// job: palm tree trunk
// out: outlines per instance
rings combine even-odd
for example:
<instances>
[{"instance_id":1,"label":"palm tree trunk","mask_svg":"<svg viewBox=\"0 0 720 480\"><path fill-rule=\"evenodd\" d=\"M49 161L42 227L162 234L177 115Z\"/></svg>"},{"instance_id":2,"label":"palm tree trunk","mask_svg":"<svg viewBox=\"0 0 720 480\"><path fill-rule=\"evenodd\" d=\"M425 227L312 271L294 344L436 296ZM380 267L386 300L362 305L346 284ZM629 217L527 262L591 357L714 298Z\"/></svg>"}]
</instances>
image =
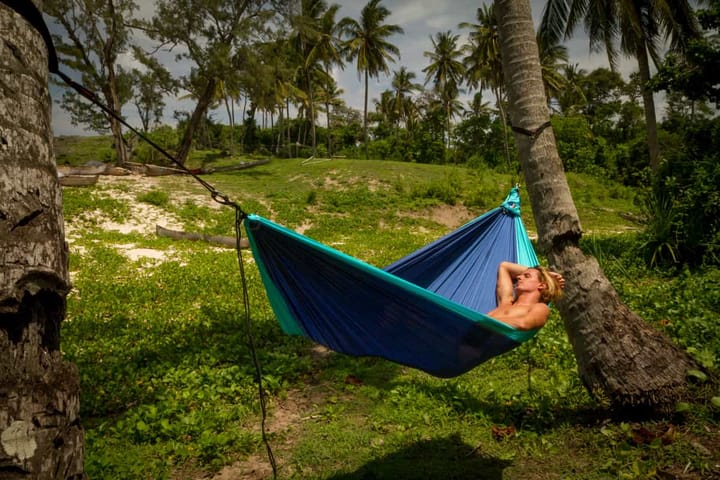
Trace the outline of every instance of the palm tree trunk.
<instances>
[{"instance_id":1,"label":"palm tree trunk","mask_svg":"<svg viewBox=\"0 0 720 480\"><path fill-rule=\"evenodd\" d=\"M326 102L326 113L327 135L327 148L328 158L333 158L333 145L332 140L331 121L331 117L330 119L331 114L330 110L331 106L329 101Z\"/></svg>"},{"instance_id":2,"label":"palm tree trunk","mask_svg":"<svg viewBox=\"0 0 720 480\"><path fill-rule=\"evenodd\" d=\"M291 142L292 144L291 135L291 129L290 110L289 99L286 99L286 103L287 115L286 117L288 125L287 130L288 153L288 158L292 158L292 147Z\"/></svg>"},{"instance_id":3,"label":"palm tree trunk","mask_svg":"<svg viewBox=\"0 0 720 480\"><path fill-rule=\"evenodd\" d=\"M65 316L66 296L70 288L67 245L64 238L61 192L54 160L50 113L51 101L48 91L48 60L42 37L20 16L0 6L0 75L4 88L0 101L0 112L12 113L12 118L1 118L0 139L0 278L0 417L0 478L79 479L83 477L84 433L79 421L79 375L74 365L64 360L60 351L60 326Z\"/></svg>"},{"instance_id":4,"label":"palm tree trunk","mask_svg":"<svg viewBox=\"0 0 720 480\"><path fill-rule=\"evenodd\" d=\"M310 77L309 72L306 71L306 80L308 87L309 113L309 117L311 127L312 147L312 152L313 156L317 156L316 141L316 134L314 100L313 95L312 86L310 82Z\"/></svg>"},{"instance_id":5,"label":"palm tree trunk","mask_svg":"<svg viewBox=\"0 0 720 480\"><path fill-rule=\"evenodd\" d=\"M638 60L639 72L641 82L645 117L646 121L648 149L650 165L652 172L657 172L659 164L659 145L655 106L653 93L652 89L648 86L650 79L650 74L648 54L644 44L639 48L636 56Z\"/></svg>"},{"instance_id":6,"label":"palm tree trunk","mask_svg":"<svg viewBox=\"0 0 720 480\"><path fill-rule=\"evenodd\" d=\"M565 295L557 304L576 357L581 377L590 394L607 399L616 409L632 409L636 408L667 409L684 393L686 373L693 363L689 357L625 306L593 257L585 255L578 246L582 231L551 130L547 128L535 139L517 132L515 137L539 236L539 249L547 254L551 267L563 272L567 282ZM548 121L549 115L544 92L529 0L497 0L496 5L503 67L513 125L532 131Z\"/></svg>"},{"instance_id":7,"label":"palm tree trunk","mask_svg":"<svg viewBox=\"0 0 720 480\"><path fill-rule=\"evenodd\" d=\"M234 113L233 100L225 95L224 100L228 117L230 129L229 136L229 152L231 156L234 156Z\"/></svg>"},{"instance_id":8,"label":"palm tree trunk","mask_svg":"<svg viewBox=\"0 0 720 480\"><path fill-rule=\"evenodd\" d=\"M273 151L276 155L279 154L283 136L284 136L284 132L282 127L282 123L284 118L284 109L281 104L279 110L278 127L279 125L276 143L275 147Z\"/></svg>"},{"instance_id":9,"label":"palm tree trunk","mask_svg":"<svg viewBox=\"0 0 720 480\"><path fill-rule=\"evenodd\" d=\"M273 140L274 142L274 134L273 136L275 122L274 121L274 110L270 110L270 134L271 144L267 147L269 147L270 151L274 153L275 151L275 145L272 144Z\"/></svg>"},{"instance_id":10,"label":"palm tree trunk","mask_svg":"<svg viewBox=\"0 0 720 480\"><path fill-rule=\"evenodd\" d=\"M446 123L445 127L446 131L446 138L445 147L447 151L450 147L450 106L449 102L446 102Z\"/></svg>"},{"instance_id":11,"label":"palm tree trunk","mask_svg":"<svg viewBox=\"0 0 720 480\"><path fill-rule=\"evenodd\" d=\"M364 143L365 157L366 161L369 157L368 148L368 99L369 77L369 73L367 69L365 71L365 81L364 104L363 131L364 131Z\"/></svg>"},{"instance_id":12,"label":"palm tree trunk","mask_svg":"<svg viewBox=\"0 0 720 480\"><path fill-rule=\"evenodd\" d=\"M326 106L326 113L327 135L327 149L328 157L332 158L333 155L332 150L332 140L331 123L330 100L330 94L331 82L328 81L325 106ZM330 70L329 66L326 66L326 72L327 78L331 78L330 74Z\"/></svg>"}]
</instances>

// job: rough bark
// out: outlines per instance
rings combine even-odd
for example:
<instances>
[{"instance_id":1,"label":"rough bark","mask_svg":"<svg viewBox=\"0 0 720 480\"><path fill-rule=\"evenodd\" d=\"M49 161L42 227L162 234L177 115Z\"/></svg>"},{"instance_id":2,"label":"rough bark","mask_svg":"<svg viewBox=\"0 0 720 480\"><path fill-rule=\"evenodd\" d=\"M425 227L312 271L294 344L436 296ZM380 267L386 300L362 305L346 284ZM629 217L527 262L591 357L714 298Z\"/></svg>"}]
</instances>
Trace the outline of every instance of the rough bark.
<instances>
[{"instance_id":1,"label":"rough bark","mask_svg":"<svg viewBox=\"0 0 720 480\"><path fill-rule=\"evenodd\" d=\"M65 314L65 297L69 287L67 247L64 240L61 191L54 162L48 87L47 50L41 37L24 19L0 3L0 479L78 479L83 477L83 432L79 422L79 379L75 366L63 360L60 350L60 324Z\"/></svg>"},{"instance_id":2,"label":"rough bark","mask_svg":"<svg viewBox=\"0 0 720 480\"><path fill-rule=\"evenodd\" d=\"M578 246L582 231L578 215L571 196L551 128L545 128L534 137L521 133L515 133L521 164L539 235L539 250L547 254L551 267L563 272L567 282L564 298L557 303L576 357L581 378L592 395L602 398L618 409L652 408L662 410L672 405L685 390L687 369L693 364L691 359L624 305L594 258L583 253ZM510 118L513 125L529 131L535 131L550 119L544 92L529 0L501 0L496 2L502 58L510 109Z\"/></svg>"}]
</instances>

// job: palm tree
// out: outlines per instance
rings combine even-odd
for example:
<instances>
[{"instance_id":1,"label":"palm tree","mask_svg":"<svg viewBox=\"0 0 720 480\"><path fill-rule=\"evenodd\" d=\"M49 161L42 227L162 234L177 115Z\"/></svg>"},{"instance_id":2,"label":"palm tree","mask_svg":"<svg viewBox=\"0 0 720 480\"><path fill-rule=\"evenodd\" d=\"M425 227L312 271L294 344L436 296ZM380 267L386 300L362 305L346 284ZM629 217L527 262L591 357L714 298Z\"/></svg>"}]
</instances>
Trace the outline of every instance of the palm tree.
<instances>
[{"instance_id":1,"label":"palm tree","mask_svg":"<svg viewBox=\"0 0 720 480\"><path fill-rule=\"evenodd\" d=\"M300 76L298 80L307 96L305 110L311 126L313 155L317 155L316 146L315 115L313 92L313 71L318 68L319 49L316 49L316 45L321 42L320 22L322 17L327 10L327 3L323 0L301 0L301 13L293 19L294 31L291 40L300 59Z\"/></svg>"},{"instance_id":2,"label":"palm tree","mask_svg":"<svg viewBox=\"0 0 720 480\"><path fill-rule=\"evenodd\" d=\"M481 116L489 117L491 111L490 107L488 103L483 101L482 91L477 91L473 96L472 100L468 101L468 109L466 109L465 114L467 116L471 115L476 117Z\"/></svg>"},{"instance_id":3,"label":"palm tree","mask_svg":"<svg viewBox=\"0 0 720 480\"><path fill-rule=\"evenodd\" d=\"M269 93L271 97L269 104L279 111L279 121L280 125L284 118L290 119L290 101L305 96L293 80L297 68L293 60L295 58L293 50L288 39L279 39L274 41L257 44L253 50L257 52L267 69L266 74L269 80ZM257 75L248 71L245 81L248 92L251 86L256 83ZM291 143L290 121L287 121L286 142L288 149L288 156L292 154ZM283 132L279 130L277 140L278 150L282 142Z\"/></svg>"},{"instance_id":4,"label":"palm tree","mask_svg":"<svg viewBox=\"0 0 720 480\"><path fill-rule=\"evenodd\" d=\"M381 93L380 99L374 99L375 107L375 114L370 117L378 122L378 128L376 128L376 136L378 131L382 132L382 137L386 137L389 132L389 127L396 125L398 121L398 113L395 108L394 93L392 90L386 90Z\"/></svg>"},{"instance_id":5,"label":"palm tree","mask_svg":"<svg viewBox=\"0 0 720 480\"><path fill-rule=\"evenodd\" d=\"M458 25L462 28L470 28L469 42L465 47L466 55L465 60L467 67L466 83L473 89L486 88L494 92L496 99L496 106L499 113L504 135L505 151L508 163L510 162L507 134L507 124L503 100L505 96L502 60L498 39L498 28L495 10L495 3L478 8L476 12L477 24L464 22ZM554 38L537 36L537 42L539 47L543 81L544 87L548 98L555 96L564 88L565 82L558 72L567 62L568 58L567 49Z\"/></svg>"},{"instance_id":6,"label":"palm tree","mask_svg":"<svg viewBox=\"0 0 720 480\"><path fill-rule=\"evenodd\" d=\"M432 80L435 90L439 94L443 104L446 126L446 146L449 145L450 133L450 121L454 113L453 106L459 94L459 86L462 82L465 74L465 66L459 58L462 54L462 50L457 45L459 35L452 35L450 31L437 33L435 37L431 37L433 51L424 51L424 56L430 59L430 65L423 69L426 74L426 84Z\"/></svg>"},{"instance_id":7,"label":"palm tree","mask_svg":"<svg viewBox=\"0 0 720 480\"><path fill-rule=\"evenodd\" d=\"M19 14L13 13L11 2L0 8L0 51L3 91L0 97L0 109L3 113L3 125L0 140L0 213L0 306L0 384L3 390L0 396L1 477L6 478L61 479L84 478L83 455L84 434L79 420L80 398L80 382L77 368L62 355L60 348L61 325L66 313L66 297L71 287L68 269L68 248L64 238L62 195L55 165L51 124L51 98L48 89L48 53L37 30Z\"/></svg>"},{"instance_id":8,"label":"palm tree","mask_svg":"<svg viewBox=\"0 0 720 480\"><path fill-rule=\"evenodd\" d=\"M339 88L336 81L331 76L328 81L322 87L318 95L319 99L325 105L325 109L327 125L328 156L332 158L333 154L333 146L331 124L331 119L333 114L333 110L339 107L343 107L345 103L342 97L344 90Z\"/></svg>"},{"instance_id":9,"label":"palm tree","mask_svg":"<svg viewBox=\"0 0 720 480\"><path fill-rule=\"evenodd\" d=\"M392 81L393 97L393 106L398 116L398 120L397 129L400 121L404 122L405 129L409 129L412 104L412 94L422 90L422 85L412 82L416 77L416 73L408 71L406 67L402 66L399 70L394 72Z\"/></svg>"},{"instance_id":10,"label":"palm tree","mask_svg":"<svg viewBox=\"0 0 720 480\"><path fill-rule=\"evenodd\" d=\"M495 17L495 6L493 2L489 5L485 4L476 10L476 19L478 23L461 22L459 28L470 28L469 43L465 45L464 49L467 55L464 60L466 67L466 82L471 89L486 88L494 91L498 104L502 95L503 81L502 64L498 42L497 24Z\"/></svg>"},{"instance_id":11,"label":"palm tree","mask_svg":"<svg viewBox=\"0 0 720 480\"><path fill-rule=\"evenodd\" d=\"M485 4L476 10L476 19L478 23L474 24L465 22L459 24L459 28L470 28L469 41L464 48L467 55L464 60L467 66L466 77L466 82L471 89L489 89L494 93L496 101L496 107L499 113L506 159L509 167L510 163L510 150L508 142L507 120L503 104L504 92L504 86L502 62L498 40L498 30L495 12L495 3Z\"/></svg>"},{"instance_id":12,"label":"palm tree","mask_svg":"<svg viewBox=\"0 0 720 480\"><path fill-rule=\"evenodd\" d=\"M586 71L580 68L578 64L568 64L563 67L563 76L565 79L565 88L559 94L557 99L560 110L563 114L572 114L577 109L587 104L587 100L583 91L581 83L587 75Z\"/></svg>"},{"instance_id":13,"label":"palm tree","mask_svg":"<svg viewBox=\"0 0 720 480\"><path fill-rule=\"evenodd\" d=\"M618 52L633 57L637 60L643 91L643 101L648 134L648 145L650 165L653 171L657 170L659 159L659 149L653 91L648 85L650 78L650 58L657 67L660 62L661 45L669 38L671 51L683 50L690 40L699 37L699 29L695 15L688 0L549 0L546 4L540 28L542 35L552 39L571 38L579 22L583 22L590 41L590 51L597 51L604 45L612 70L616 67Z\"/></svg>"},{"instance_id":14,"label":"palm tree","mask_svg":"<svg viewBox=\"0 0 720 480\"><path fill-rule=\"evenodd\" d=\"M563 69L568 63L568 49L556 41L537 36L543 82L546 96L549 103L554 97L556 100L559 95L567 86L567 80L562 74Z\"/></svg>"},{"instance_id":15,"label":"palm tree","mask_svg":"<svg viewBox=\"0 0 720 480\"><path fill-rule=\"evenodd\" d=\"M624 305L594 258L584 254L579 247L582 230L557 150L552 129L544 129L535 138L519 133L514 134L538 232L538 246L548 257L551 267L563 272L566 279L565 295L557 304L575 353L581 378L591 395L609 400L612 406L620 409L665 408L673 406L686 387L686 372L693 364L688 356ZM544 93L538 49L535 40L531 7L528 0L498 0L496 4L501 48L511 117L514 124L531 132L549 120L549 114Z\"/></svg>"},{"instance_id":16,"label":"palm tree","mask_svg":"<svg viewBox=\"0 0 720 480\"><path fill-rule=\"evenodd\" d=\"M231 77L229 76L225 78L218 83L218 93L226 109L230 129L229 142L229 152L232 157L235 153L235 142L234 138L235 120L234 99L239 98L240 94L240 86L239 75L236 74Z\"/></svg>"},{"instance_id":17,"label":"palm tree","mask_svg":"<svg viewBox=\"0 0 720 480\"><path fill-rule=\"evenodd\" d=\"M399 48L387 41L388 37L405 32L397 25L383 23L391 12L385 7L380 4L380 0L370 0L361 11L361 17L359 22L347 16L341 20L339 28L346 40L344 46L349 61L356 60L357 75L364 74L364 81L365 87L364 100L363 132L365 148L365 157L368 158L368 90L370 77L378 77L380 73L389 73L388 62L394 62L394 57L400 57Z\"/></svg>"},{"instance_id":18,"label":"palm tree","mask_svg":"<svg viewBox=\"0 0 720 480\"><path fill-rule=\"evenodd\" d=\"M330 108L333 97L338 91L336 83L331 74L330 71L333 66L337 66L344 70L344 64L342 54L339 26L335 18L340 6L335 3L328 7L317 21L317 31L319 36L310 54L311 60L320 61L324 67L325 73L324 95L328 135L327 140L328 155L332 158L332 145Z\"/></svg>"}]
</instances>

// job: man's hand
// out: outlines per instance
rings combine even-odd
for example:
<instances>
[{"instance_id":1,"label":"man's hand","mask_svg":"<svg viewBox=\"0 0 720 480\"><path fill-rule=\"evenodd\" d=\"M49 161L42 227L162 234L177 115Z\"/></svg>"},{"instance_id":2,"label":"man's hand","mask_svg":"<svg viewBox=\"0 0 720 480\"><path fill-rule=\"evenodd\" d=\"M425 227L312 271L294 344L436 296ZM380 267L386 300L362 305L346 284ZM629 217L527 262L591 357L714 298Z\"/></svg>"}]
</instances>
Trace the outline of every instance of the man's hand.
<instances>
[{"instance_id":1,"label":"man's hand","mask_svg":"<svg viewBox=\"0 0 720 480\"><path fill-rule=\"evenodd\" d=\"M554 278L557 282L561 289L564 289L565 285L565 280L563 276L559 273L552 271L548 271L548 274Z\"/></svg>"}]
</instances>

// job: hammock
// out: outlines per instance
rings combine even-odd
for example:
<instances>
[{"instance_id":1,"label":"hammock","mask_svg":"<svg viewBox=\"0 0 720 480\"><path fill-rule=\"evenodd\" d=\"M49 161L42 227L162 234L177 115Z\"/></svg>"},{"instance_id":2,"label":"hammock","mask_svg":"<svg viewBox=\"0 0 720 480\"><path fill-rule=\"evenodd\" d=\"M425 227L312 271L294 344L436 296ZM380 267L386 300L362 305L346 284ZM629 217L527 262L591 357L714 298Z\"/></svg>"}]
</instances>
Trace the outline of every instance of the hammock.
<instances>
[{"instance_id":1,"label":"hammock","mask_svg":"<svg viewBox=\"0 0 720 480\"><path fill-rule=\"evenodd\" d=\"M533 337L538 330L521 331L483 314L496 306L495 290L498 264L503 260L536 266L538 262L520 217L520 199L516 186L510 192L502 205L471 221L458 229L383 269L377 268L256 215L249 215L244 222L249 241L272 307L285 333L304 336L337 352L355 356L375 356L418 369L439 377L457 376Z\"/></svg>"}]
</instances>

